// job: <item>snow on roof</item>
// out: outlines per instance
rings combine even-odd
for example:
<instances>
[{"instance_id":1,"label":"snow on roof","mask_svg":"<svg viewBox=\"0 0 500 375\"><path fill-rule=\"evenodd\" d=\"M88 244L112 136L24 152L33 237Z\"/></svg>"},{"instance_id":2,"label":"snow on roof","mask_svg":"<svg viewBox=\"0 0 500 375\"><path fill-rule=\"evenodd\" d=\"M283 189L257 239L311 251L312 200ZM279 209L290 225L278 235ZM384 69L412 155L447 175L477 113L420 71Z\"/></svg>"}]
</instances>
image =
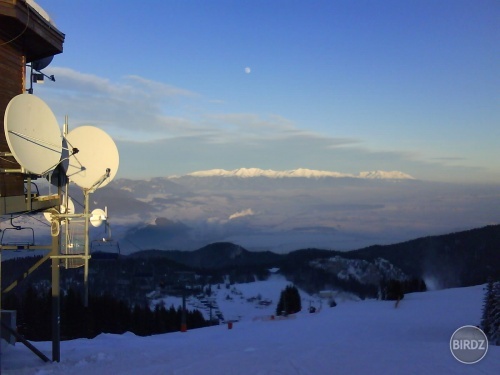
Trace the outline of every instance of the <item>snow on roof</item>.
<instances>
[{"instance_id":1,"label":"snow on roof","mask_svg":"<svg viewBox=\"0 0 500 375\"><path fill-rule=\"evenodd\" d=\"M46 11L38 4L33 0L26 0L26 3L30 6L38 13L48 22L52 25L55 26L55 24Z\"/></svg>"}]
</instances>

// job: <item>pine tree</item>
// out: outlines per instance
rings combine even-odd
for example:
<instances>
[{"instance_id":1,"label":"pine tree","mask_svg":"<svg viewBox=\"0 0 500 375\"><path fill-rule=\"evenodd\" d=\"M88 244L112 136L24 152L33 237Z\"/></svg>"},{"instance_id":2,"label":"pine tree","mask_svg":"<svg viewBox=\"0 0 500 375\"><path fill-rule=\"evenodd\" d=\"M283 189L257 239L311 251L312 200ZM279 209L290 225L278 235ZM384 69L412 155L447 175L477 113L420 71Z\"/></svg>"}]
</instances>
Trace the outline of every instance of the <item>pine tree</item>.
<instances>
[{"instance_id":1,"label":"pine tree","mask_svg":"<svg viewBox=\"0 0 500 375\"><path fill-rule=\"evenodd\" d=\"M492 292L493 296L492 308L490 315L490 340L491 344L496 345L500 345L500 281L494 283Z\"/></svg>"},{"instance_id":2,"label":"pine tree","mask_svg":"<svg viewBox=\"0 0 500 375\"><path fill-rule=\"evenodd\" d=\"M484 300L482 314L481 324L481 328L486 335L490 338L492 327L492 313L494 306L493 281L490 279L487 285Z\"/></svg>"},{"instance_id":3,"label":"pine tree","mask_svg":"<svg viewBox=\"0 0 500 375\"><path fill-rule=\"evenodd\" d=\"M404 297L403 285L400 280L390 279L386 281L384 280L381 284L380 290L379 294L380 294L382 300L402 300Z\"/></svg>"},{"instance_id":4,"label":"pine tree","mask_svg":"<svg viewBox=\"0 0 500 375\"><path fill-rule=\"evenodd\" d=\"M278 316L292 314L301 311L301 300L299 292L297 288L293 285L289 285L281 292L279 301L277 306L276 313Z\"/></svg>"}]
</instances>

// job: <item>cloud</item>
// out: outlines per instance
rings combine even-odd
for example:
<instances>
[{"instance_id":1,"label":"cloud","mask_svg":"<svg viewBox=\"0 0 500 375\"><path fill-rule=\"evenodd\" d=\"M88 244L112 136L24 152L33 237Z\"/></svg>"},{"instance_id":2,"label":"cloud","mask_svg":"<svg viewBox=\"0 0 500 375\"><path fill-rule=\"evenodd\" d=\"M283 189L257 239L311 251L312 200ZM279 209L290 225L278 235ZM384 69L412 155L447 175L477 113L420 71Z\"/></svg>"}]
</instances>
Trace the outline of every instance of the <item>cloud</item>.
<instances>
[{"instance_id":1,"label":"cloud","mask_svg":"<svg viewBox=\"0 0 500 375\"><path fill-rule=\"evenodd\" d=\"M229 216L229 220L233 220L234 219L243 217L248 216L253 216L254 214L253 210L249 208L235 213Z\"/></svg>"},{"instance_id":2,"label":"cloud","mask_svg":"<svg viewBox=\"0 0 500 375\"><path fill-rule=\"evenodd\" d=\"M69 114L70 127L85 124L90 124L101 127L107 131L116 139L140 141L151 141L159 138L180 136L190 132L195 126L193 121L183 113L179 113L178 108L183 106L185 101L195 100L198 95L188 90L134 76L127 76L115 82L94 75L77 72L71 69L54 67L50 69L50 73L56 76L57 84L36 89L44 94L44 98L56 114Z\"/></svg>"},{"instance_id":3,"label":"cloud","mask_svg":"<svg viewBox=\"0 0 500 375\"><path fill-rule=\"evenodd\" d=\"M116 80L112 80L62 67L48 67L47 72L56 76L57 82L35 87L57 116L69 115L70 130L75 127L86 124L97 126L109 133L117 143L120 153L120 169L117 176L138 178L190 173L199 170L221 168L229 170L244 167L281 170L302 168L317 169L355 174L365 170L398 170L420 179L455 180L478 181L488 171L480 167L454 165L459 159L442 158L429 160L415 149L398 150L396 145L394 149L377 150L366 147L366 140L353 137L336 137L309 128L309 123L298 124L282 115L275 113L234 113L224 100L209 98L187 89L154 81L135 75L126 76Z\"/></svg>"},{"instance_id":4,"label":"cloud","mask_svg":"<svg viewBox=\"0 0 500 375\"><path fill-rule=\"evenodd\" d=\"M257 145L264 140L270 141L274 140L283 141L296 137L307 139L322 136L299 128L290 120L277 114L235 113L215 113L211 111L211 104L217 103L218 112L223 101L203 98L200 94L187 90L134 75L123 77L119 80L115 81L61 67L47 68L48 73L56 75L57 85L46 85L36 89L44 93L44 97L55 113L67 113L70 117L70 125L75 126L85 123L89 123L104 128L116 139L133 142L160 142L164 140L183 138L202 139L205 144L242 143ZM330 139L329 147L356 143L360 141L351 139Z\"/></svg>"},{"instance_id":5,"label":"cloud","mask_svg":"<svg viewBox=\"0 0 500 375\"><path fill-rule=\"evenodd\" d=\"M176 87L156 81L152 81L136 75L130 75L125 78L131 82L134 88L139 87L146 91L142 93L150 97L158 96L167 97L196 97L199 95L189 90Z\"/></svg>"},{"instance_id":6,"label":"cloud","mask_svg":"<svg viewBox=\"0 0 500 375\"><path fill-rule=\"evenodd\" d=\"M142 96L147 98L162 97L177 97L182 96L189 97L198 95L188 90L175 87L171 85L149 80L139 76L131 75L123 77L121 81L117 82L113 82L108 79L91 74L79 72L69 68L61 67L50 67L46 69L50 74L54 74L57 79L57 84L50 89L81 94L87 93L96 96L107 94L117 95L119 97L128 97L129 95Z\"/></svg>"}]
</instances>

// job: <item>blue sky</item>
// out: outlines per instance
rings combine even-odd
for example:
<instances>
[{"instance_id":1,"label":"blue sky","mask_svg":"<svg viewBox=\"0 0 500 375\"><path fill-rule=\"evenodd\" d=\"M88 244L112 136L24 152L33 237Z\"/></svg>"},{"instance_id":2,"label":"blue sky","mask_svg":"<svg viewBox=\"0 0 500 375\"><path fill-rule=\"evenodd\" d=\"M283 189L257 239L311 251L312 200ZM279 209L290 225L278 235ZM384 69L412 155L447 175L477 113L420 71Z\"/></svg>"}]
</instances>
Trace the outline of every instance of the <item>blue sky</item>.
<instances>
[{"instance_id":1,"label":"blue sky","mask_svg":"<svg viewBox=\"0 0 500 375\"><path fill-rule=\"evenodd\" d=\"M499 74L500 3L496 1L228 1L97 1L37 0L66 36L63 54L56 56L45 72L56 76L56 81L35 86L35 93L49 104L61 123L67 113L71 128L88 123L100 127L114 138L120 151L119 177L138 178L184 174L204 169L252 167L279 170L305 168L353 173L370 170L399 170L420 179L456 182L500 182L498 141L500 137Z\"/></svg>"}]
</instances>

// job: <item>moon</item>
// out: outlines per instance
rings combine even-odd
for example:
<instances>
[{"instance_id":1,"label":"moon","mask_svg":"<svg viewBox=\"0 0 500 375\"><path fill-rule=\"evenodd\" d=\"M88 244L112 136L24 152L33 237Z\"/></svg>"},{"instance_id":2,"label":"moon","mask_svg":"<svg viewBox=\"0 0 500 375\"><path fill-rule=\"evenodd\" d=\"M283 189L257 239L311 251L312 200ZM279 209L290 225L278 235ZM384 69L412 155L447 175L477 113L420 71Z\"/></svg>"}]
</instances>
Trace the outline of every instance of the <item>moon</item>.
<instances>
[{"instance_id":1,"label":"moon","mask_svg":"<svg viewBox=\"0 0 500 375\"><path fill-rule=\"evenodd\" d=\"M249 67L245 67L244 71L245 71L246 74L250 74L251 72L251 68Z\"/></svg>"}]
</instances>

